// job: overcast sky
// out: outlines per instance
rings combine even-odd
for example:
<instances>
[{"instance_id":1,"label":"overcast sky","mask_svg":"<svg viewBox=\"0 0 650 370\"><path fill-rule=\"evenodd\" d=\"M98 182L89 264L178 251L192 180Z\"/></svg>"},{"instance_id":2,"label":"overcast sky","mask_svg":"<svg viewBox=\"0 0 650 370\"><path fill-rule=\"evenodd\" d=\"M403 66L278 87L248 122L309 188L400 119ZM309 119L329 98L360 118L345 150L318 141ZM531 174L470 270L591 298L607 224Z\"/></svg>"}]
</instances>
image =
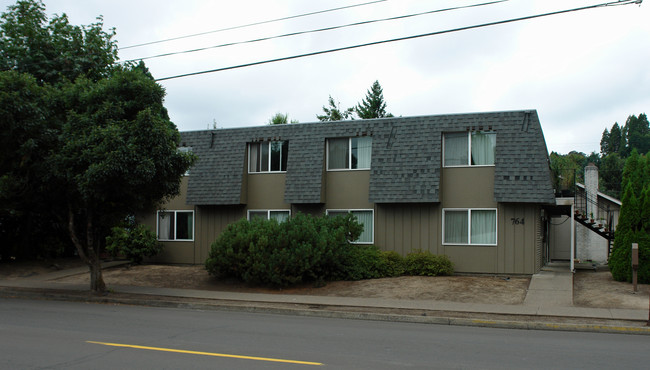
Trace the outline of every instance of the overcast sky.
<instances>
[{"instance_id":1,"label":"overcast sky","mask_svg":"<svg viewBox=\"0 0 650 370\"><path fill-rule=\"evenodd\" d=\"M166 102L171 118L181 131L211 128L214 121L219 128L263 125L277 112L288 113L290 118L303 122L315 122L330 94L345 108L358 103L376 79L383 88L388 111L397 116L531 109L538 110L549 151L564 153L575 150L587 153L598 151L601 133L615 122L622 124L630 114L648 113L650 106L650 1L641 5L616 6L582 11L291 60L170 80L161 81L167 92ZM357 7L134 48L127 46L368 2L372 0L301 1L297 0L178 1L100 0L44 0L48 15L66 13L73 24L90 24L101 14L106 28L116 27L121 60L132 59L277 35L485 2L491 0L390 0ZM145 60L155 78L160 78L408 36L428 33L597 4L602 1L560 0L511 0L499 4L444 12L323 32ZM15 1L0 0L3 12Z\"/></svg>"}]
</instances>

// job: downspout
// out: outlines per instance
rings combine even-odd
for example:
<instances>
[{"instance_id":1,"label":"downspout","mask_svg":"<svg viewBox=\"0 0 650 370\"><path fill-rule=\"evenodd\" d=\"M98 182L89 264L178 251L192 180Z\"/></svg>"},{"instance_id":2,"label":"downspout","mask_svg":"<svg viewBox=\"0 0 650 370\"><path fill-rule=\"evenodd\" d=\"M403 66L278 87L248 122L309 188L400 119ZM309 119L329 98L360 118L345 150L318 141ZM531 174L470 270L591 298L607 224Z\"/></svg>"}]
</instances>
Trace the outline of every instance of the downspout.
<instances>
[{"instance_id":1,"label":"downspout","mask_svg":"<svg viewBox=\"0 0 650 370\"><path fill-rule=\"evenodd\" d=\"M573 186L574 200L571 205L571 211L569 216L571 220L571 246L570 267L570 271L575 273L575 246L576 242L575 235L575 204L577 199L577 195L576 176L577 175L576 170L574 170L573 177Z\"/></svg>"},{"instance_id":2,"label":"downspout","mask_svg":"<svg viewBox=\"0 0 650 370\"><path fill-rule=\"evenodd\" d=\"M571 247L570 266L570 270L571 272L575 272L575 267L574 263L575 259L575 219L574 214L575 204L575 200L571 205L571 211L570 215L571 223Z\"/></svg>"}]
</instances>

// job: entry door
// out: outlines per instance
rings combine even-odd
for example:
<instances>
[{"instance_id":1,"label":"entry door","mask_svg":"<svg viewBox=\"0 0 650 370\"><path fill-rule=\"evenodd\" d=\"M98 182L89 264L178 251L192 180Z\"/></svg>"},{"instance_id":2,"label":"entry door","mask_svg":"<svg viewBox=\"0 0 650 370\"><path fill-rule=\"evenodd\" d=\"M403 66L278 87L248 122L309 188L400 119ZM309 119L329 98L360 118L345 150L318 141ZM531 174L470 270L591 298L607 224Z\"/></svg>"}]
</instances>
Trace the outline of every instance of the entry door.
<instances>
[{"instance_id":1,"label":"entry door","mask_svg":"<svg viewBox=\"0 0 650 370\"><path fill-rule=\"evenodd\" d=\"M550 243L549 247L550 260L570 260L571 256L571 223L570 216L564 215L559 216L551 216L550 221L549 239Z\"/></svg>"}]
</instances>

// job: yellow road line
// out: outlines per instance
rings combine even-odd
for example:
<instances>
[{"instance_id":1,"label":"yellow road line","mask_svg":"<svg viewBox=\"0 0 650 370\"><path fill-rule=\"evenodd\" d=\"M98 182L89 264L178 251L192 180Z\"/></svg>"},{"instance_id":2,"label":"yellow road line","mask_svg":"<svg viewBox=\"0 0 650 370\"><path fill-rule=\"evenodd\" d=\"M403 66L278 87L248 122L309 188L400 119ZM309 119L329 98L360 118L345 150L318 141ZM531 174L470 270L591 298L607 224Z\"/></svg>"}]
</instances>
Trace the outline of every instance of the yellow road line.
<instances>
[{"instance_id":1,"label":"yellow road line","mask_svg":"<svg viewBox=\"0 0 650 370\"><path fill-rule=\"evenodd\" d=\"M323 365L322 363L301 361L260 357L237 355L205 352L184 350L164 348L153 347L134 345L127 344L111 343L92 341L86 341L87 343L98 344L108 346L129 348L178 353L198 355L241 359L261 361L276 362L319 366Z\"/></svg>"}]
</instances>

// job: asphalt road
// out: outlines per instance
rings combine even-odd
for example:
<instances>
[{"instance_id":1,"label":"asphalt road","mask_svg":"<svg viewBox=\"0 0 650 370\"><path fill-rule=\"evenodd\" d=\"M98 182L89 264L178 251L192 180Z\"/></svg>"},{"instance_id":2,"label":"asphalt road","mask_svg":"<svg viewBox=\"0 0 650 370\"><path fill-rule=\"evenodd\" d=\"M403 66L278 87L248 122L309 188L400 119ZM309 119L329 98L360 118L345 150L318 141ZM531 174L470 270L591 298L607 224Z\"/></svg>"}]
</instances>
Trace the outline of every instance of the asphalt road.
<instances>
[{"instance_id":1,"label":"asphalt road","mask_svg":"<svg viewBox=\"0 0 650 370\"><path fill-rule=\"evenodd\" d=\"M122 306L0 298L0 369L180 369L195 368L244 369L300 368L375 369L416 368L485 368L490 369L521 368L603 368L636 369L647 368L650 363L650 336L546 331L515 330L333 319L233 312Z\"/></svg>"}]
</instances>

